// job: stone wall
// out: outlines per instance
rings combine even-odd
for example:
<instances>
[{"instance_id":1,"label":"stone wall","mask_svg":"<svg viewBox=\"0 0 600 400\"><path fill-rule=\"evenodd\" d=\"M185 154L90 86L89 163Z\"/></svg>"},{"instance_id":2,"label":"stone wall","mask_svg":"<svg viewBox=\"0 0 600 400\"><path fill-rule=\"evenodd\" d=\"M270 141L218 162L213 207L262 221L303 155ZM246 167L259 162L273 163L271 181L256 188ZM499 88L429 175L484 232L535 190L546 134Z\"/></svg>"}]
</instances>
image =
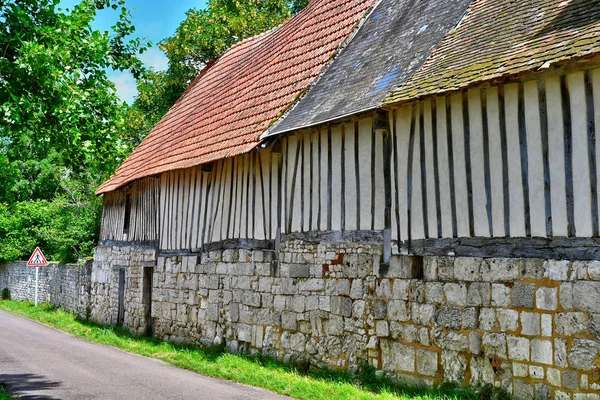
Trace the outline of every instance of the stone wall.
<instances>
[{"instance_id":1,"label":"stone wall","mask_svg":"<svg viewBox=\"0 0 600 400\"><path fill-rule=\"evenodd\" d=\"M125 270L125 278L124 315L123 325L128 327L135 334L145 334L148 327L148 318L149 304L145 303L142 290L143 272L144 267L154 268L156 264L156 250L152 247L130 245L132 246L100 246L95 249L93 268L91 279L91 319L102 324L111 325L117 324L119 301L119 270Z\"/></svg>"},{"instance_id":2,"label":"stone wall","mask_svg":"<svg viewBox=\"0 0 600 400\"><path fill-rule=\"evenodd\" d=\"M260 352L286 361L301 360L316 366L350 370L367 362L391 377L411 382L430 385L449 380L476 385L493 384L515 394L517 398L600 400L600 262L575 262L534 259L497 259L395 256L389 264L380 264L382 248L378 245L338 244L316 244L291 240L281 245L280 262L274 261L273 252L240 250L215 251L198 256L159 257L154 276L152 314L155 320L155 336L171 341L204 344L224 343L232 351Z\"/></svg>"},{"instance_id":3,"label":"stone wall","mask_svg":"<svg viewBox=\"0 0 600 400\"><path fill-rule=\"evenodd\" d=\"M89 305L90 281L92 266L92 261L83 260L79 263L63 265L52 263L47 267L39 268L38 293L38 301L47 302L55 306L74 311L83 318L89 316ZM26 262L0 264L0 290L6 288L10 289L12 299L35 301L35 268L27 267Z\"/></svg>"}]
</instances>

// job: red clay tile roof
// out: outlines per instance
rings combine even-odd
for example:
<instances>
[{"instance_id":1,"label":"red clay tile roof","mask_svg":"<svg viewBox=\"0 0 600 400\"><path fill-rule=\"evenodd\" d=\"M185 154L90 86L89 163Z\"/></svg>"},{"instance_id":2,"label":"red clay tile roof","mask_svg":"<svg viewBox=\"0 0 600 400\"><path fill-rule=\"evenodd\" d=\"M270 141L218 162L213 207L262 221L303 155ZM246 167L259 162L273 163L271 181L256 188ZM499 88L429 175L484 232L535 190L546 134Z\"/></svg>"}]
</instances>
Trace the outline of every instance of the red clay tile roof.
<instances>
[{"instance_id":1,"label":"red clay tile roof","mask_svg":"<svg viewBox=\"0 0 600 400\"><path fill-rule=\"evenodd\" d=\"M109 180L95 192L100 194L115 190L132 181L166 171L191 167L248 152L259 145L259 137L273 121L281 115L321 72L332 56L373 4L375 0L314 0L302 12L273 30L234 45L213 65L208 67L183 95Z\"/></svg>"},{"instance_id":2,"label":"red clay tile roof","mask_svg":"<svg viewBox=\"0 0 600 400\"><path fill-rule=\"evenodd\" d=\"M528 72L560 62L600 52L600 0L474 0L458 27L448 33L432 53L421 69L387 98L385 103L389 104L414 99L420 97L464 88L474 84L524 72Z\"/></svg>"}]
</instances>

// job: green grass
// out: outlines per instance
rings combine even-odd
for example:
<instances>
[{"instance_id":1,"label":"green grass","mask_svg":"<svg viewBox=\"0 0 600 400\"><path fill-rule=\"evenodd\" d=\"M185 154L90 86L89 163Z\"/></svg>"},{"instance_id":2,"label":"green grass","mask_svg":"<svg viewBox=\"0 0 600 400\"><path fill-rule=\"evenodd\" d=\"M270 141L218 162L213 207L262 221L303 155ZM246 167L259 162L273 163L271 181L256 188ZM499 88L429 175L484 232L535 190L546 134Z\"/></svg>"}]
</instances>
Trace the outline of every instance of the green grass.
<instances>
[{"instance_id":1,"label":"green grass","mask_svg":"<svg viewBox=\"0 0 600 400\"><path fill-rule=\"evenodd\" d=\"M298 368L283 364L275 360L256 356L234 355L215 350L174 344L154 339L133 336L121 328L105 327L86 321L79 320L72 314L45 304L36 308L31 302L0 301L0 309L34 320L81 338L94 342L115 347L133 353L162 360L172 365L206 375L238 382L268 389L281 394L300 399L371 399L386 400L390 399L444 400L504 398L491 393L491 389L475 391L471 389L454 386L444 386L433 389L403 386L388 379L376 376L372 368L365 368L358 376L326 370L312 370L307 373L300 372ZM2 396L0 391L0 400L5 400Z\"/></svg>"},{"instance_id":2,"label":"green grass","mask_svg":"<svg viewBox=\"0 0 600 400\"><path fill-rule=\"evenodd\" d=\"M0 400L12 400L12 396L11 398L6 392L2 386L0 386Z\"/></svg>"}]
</instances>

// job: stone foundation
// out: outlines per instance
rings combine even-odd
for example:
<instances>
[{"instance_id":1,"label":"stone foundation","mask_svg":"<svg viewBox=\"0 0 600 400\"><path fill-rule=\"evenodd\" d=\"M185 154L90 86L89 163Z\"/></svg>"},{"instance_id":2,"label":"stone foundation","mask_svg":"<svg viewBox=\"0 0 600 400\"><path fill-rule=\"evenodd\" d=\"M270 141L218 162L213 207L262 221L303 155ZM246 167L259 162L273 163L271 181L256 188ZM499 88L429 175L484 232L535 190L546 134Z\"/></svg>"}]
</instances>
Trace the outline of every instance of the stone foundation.
<instances>
[{"instance_id":1,"label":"stone foundation","mask_svg":"<svg viewBox=\"0 0 600 400\"><path fill-rule=\"evenodd\" d=\"M89 314L90 281L92 266L92 261L81 260L78 264L61 265L52 263L48 266L39 268L38 285L38 301L49 303L57 307L72 311L83 318L87 318ZM0 265L0 291L6 287L11 291L11 299L35 301L35 268L28 267L25 262L15 262Z\"/></svg>"},{"instance_id":2,"label":"stone foundation","mask_svg":"<svg viewBox=\"0 0 600 400\"><path fill-rule=\"evenodd\" d=\"M493 384L515 394L516 398L600 400L600 262L577 262L536 259L488 259L464 257L422 257L394 256L389 264L380 264L382 246L365 244L318 244L294 240L282 243L278 262L271 251L233 250L215 251L198 255L158 257L153 278L152 314L156 336L165 340L205 345L222 343L233 352L261 353L286 361L302 361L318 367L353 370L367 363L389 376L412 383L431 385L449 381L476 385ZM92 315L101 322L114 322L114 267L128 264L128 286L125 324L135 332L143 330L140 284L141 266L152 263L153 251L111 248L109 253L101 249L95 264L95 275L92 280L94 305L104 311L94 310Z\"/></svg>"},{"instance_id":3,"label":"stone foundation","mask_svg":"<svg viewBox=\"0 0 600 400\"><path fill-rule=\"evenodd\" d=\"M98 246L95 251L93 269L91 280L91 319L99 323L107 325L116 325L118 321L119 297L119 270L125 270L124 313L123 325L129 328L135 334L146 334L148 327L148 321L146 309L150 306L144 298L142 288L143 271L144 267L152 268L156 266L156 250L150 247L136 246Z\"/></svg>"}]
</instances>

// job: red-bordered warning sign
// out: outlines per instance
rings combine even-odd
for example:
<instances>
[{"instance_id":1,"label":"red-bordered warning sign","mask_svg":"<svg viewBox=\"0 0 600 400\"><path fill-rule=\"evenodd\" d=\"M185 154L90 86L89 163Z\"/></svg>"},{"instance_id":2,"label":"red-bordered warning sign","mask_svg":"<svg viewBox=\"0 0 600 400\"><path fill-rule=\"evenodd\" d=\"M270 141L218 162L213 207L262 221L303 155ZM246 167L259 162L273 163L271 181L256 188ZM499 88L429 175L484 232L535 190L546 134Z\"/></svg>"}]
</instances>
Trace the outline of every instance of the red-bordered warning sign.
<instances>
[{"instance_id":1,"label":"red-bordered warning sign","mask_svg":"<svg viewBox=\"0 0 600 400\"><path fill-rule=\"evenodd\" d=\"M28 262L27 261L27 266L34 267L44 267L48 265L48 263L44 255L39 247L36 247Z\"/></svg>"}]
</instances>

